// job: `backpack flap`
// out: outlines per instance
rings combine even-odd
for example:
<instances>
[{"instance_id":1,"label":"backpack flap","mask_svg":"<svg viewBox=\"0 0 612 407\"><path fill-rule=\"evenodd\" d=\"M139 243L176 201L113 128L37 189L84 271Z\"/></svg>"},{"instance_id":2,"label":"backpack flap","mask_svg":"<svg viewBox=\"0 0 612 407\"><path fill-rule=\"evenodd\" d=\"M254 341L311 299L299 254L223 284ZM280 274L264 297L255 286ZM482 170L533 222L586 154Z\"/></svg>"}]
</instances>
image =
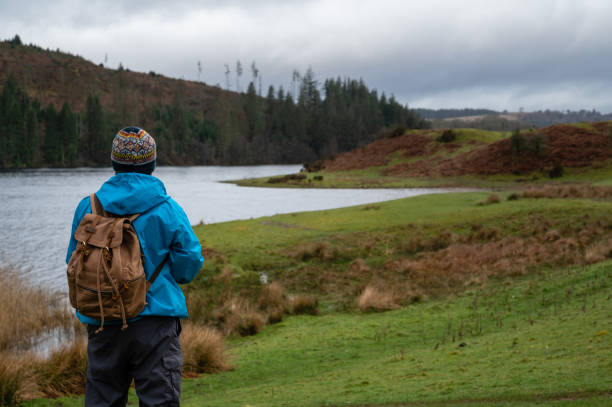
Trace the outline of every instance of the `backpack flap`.
<instances>
[{"instance_id":1,"label":"backpack flap","mask_svg":"<svg viewBox=\"0 0 612 407\"><path fill-rule=\"evenodd\" d=\"M123 240L124 223L131 222L126 218L109 218L91 214L86 214L79 225L74 235L75 239L80 242L85 242L90 245L102 248L105 247L114 248L120 246Z\"/></svg>"}]
</instances>

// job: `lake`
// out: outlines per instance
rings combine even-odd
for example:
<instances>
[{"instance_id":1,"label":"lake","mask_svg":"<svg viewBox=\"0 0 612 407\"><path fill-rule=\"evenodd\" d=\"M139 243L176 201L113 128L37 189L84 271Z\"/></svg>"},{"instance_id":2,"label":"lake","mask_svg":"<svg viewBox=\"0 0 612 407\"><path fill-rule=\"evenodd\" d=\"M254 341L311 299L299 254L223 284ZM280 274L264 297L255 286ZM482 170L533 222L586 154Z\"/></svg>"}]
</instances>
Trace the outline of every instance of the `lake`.
<instances>
[{"instance_id":1,"label":"lake","mask_svg":"<svg viewBox=\"0 0 612 407\"><path fill-rule=\"evenodd\" d=\"M81 168L77 169L43 169L0 172L0 263L20 268L33 282L51 290L66 291L65 274L65 258L74 210L81 199L98 189L100 185L113 175L112 168L102 169ZM429 193L449 191L441 189L311 189L257 188L241 187L221 181L295 173L301 168L297 165L272 165L264 166L221 167L217 166L179 167L158 167L153 174L164 182L168 193L183 207L192 224L218 222L259 217L283 213L328 209L401 198Z\"/></svg>"}]
</instances>

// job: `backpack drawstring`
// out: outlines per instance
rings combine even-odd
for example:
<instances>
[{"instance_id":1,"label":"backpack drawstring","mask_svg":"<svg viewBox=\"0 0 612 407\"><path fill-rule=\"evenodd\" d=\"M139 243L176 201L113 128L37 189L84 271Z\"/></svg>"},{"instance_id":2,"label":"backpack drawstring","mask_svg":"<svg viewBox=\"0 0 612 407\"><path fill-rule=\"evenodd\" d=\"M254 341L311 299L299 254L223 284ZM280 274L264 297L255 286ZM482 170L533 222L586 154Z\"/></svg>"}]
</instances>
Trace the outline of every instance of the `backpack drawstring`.
<instances>
[{"instance_id":1,"label":"backpack drawstring","mask_svg":"<svg viewBox=\"0 0 612 407\"><path fill-rule=\"evenodd\" d=\"M104 261L104 257L105 256L101 255L100 258L96 272L97 274L97 290L98 302L100 310L101 318L101 324L99 328L95 331L96 335L103 331L104 327L104 313L101 293L100 276L100 266Z\"/></svg>"}]
</instances>

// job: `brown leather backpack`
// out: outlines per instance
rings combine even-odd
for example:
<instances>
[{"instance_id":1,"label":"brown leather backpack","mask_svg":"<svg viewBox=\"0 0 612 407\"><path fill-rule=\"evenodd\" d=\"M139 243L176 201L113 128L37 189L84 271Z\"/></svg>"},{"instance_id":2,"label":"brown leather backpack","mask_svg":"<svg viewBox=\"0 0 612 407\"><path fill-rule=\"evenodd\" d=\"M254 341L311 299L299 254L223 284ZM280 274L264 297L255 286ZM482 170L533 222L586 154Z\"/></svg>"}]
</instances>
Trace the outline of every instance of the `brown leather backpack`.
<instances>
[{"instance_id":1,"label":"brown leather backpack","mask_svg":"<svg viewBox=\"0 0 612 407\"><path fill-rule=\"evenodd\" d=\"M146 305L146 293L159 274L167 258L159 265L149 281L146 280L143 264L143 258L138 237L133 227L132 223L140 214L123 217L107 213L102 206L95 194L90 194L92 213L84 216L76 230L74 237L78 243L68 263L67 275L71 305L82 315L101 320L100 328L95 333L102 331L105 321L122 320L122 329L127 328L127 319L133 318L139 315Z\"/></svg>"}]
</instances>

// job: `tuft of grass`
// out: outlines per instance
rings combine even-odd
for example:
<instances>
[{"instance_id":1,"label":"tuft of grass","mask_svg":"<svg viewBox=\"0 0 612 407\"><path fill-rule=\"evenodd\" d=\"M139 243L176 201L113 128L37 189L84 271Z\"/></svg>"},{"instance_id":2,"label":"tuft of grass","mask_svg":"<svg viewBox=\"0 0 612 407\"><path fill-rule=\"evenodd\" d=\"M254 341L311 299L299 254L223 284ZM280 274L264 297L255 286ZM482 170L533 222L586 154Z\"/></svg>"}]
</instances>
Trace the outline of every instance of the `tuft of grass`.
<instances>
[{"instance_id":1,"label":"tuft of grass","mask_svg":"<svg viewBox=\"0 0 612 407\"><path fill-rule=\"evenodd\" d=\"M281 321L285 312L288 310L289 306L288 298L285 290L278 282L274 282L263 286L258 299L258 308L267 315L269 323L276 323Z\"/></svg>"},{"instance_id":2,"label":"tuft of grass","mask_svg":"<svg viewBox=\"0 0 612 407\"><path fill-rule=\"evenodd\" d=\"M500 203L501 201L500 197L496 194L490 194L486 199L477 201L477 203L476 204L480 206L494 204Z\"/></svg>"},{"instance_id":3,"label":"tuft of grass","mask_svg":"<svg viewBox=\"0 0 612 407\"><path fill-rule=\"evenodd\" d=\"M57 349L50 354L48 358L37 362L35 368L35 379L40 391L48 397L54 398L69 395L84 394L86 382L87 356L87 346L85 341L77 340L77 341Z\"/></svg>"},{"instance_id":4,"label":"tuft of grass","mask_svg":"<svg viewBox=\"0 0 612 407\"><path fill-rule=\"evenodd\" d=\"M299 294L291 297L290 304L291 313L295 315L302 314L319 315L318 300L315 296L308 294Z\"/></svg>"},{"instance_id":5,"label":"tuft of grass","mask_svg":"<svg viewBox=\"0 0 612 407\"><path fill-rule=\"evenodd\" d=\"M202 373L213 373L231 370L233 368L229 362L225 346L225 337L217 330L210 327L205 327L189 323L184 323L181 335L181 344L183 356L183 371L182 373L184 377L195 377Z\"/></svg>"},{"instance_id":6,"label":"tuft of grass","mask_svg":"<svg viewBox=\"0 0 612 407\"><path fill-rule=\"evenodd\" d=\"M392 289L386 287L382 287L371 284L369 284L362 292L358 299L358 307L363 312L376 312L392 310L400 307L396 300L396 296Z\"/></svg>"},{"instance_id":7,"label":"tuft of grass","mask_svg":"<svg viewBox=\"0 0 612 407\"><path fill-rule=\"evenodd\" d=\"M603 261L612 258L612 238L608 238L597 242L587 248L585 255L586 262L590 264Z\"/></svg>"},{"instance_id":8,"label":"tuft of grass","mask_svg":"<svg viewBox=\"0 0 612 407\"><path fill-rule=\"evenodd\" d=\"M329 260L334 258L335 254L333 250L328 242L316 242L312 243L298 246L294 251L289 254L290 257L303 261L313 258L318 258L321 260Z\"/></svg>"},{"instance_id":9,"label":"tuft of grass","mask_svg":"<svg viewBox=\"0 0 612 407\"><path fill-rule=\"evenodd\" d=\"M265 316L247 299L237 297L233 297L224 304L224 305L213 312L213 319L225 335L229 335L250 336L259 333L264 327L266 320Z\"/></svg>"},{"instance_id":10,"label":"tuft of grass","mask_svg":"<svg viewBox=\"0 0 612 407\"><path fill-rule=\"evenodd\" d=\"M22 395L25 382L27 377L22 358L11 355L6 352L2 352L0 355L0 406L14 406L19 404L22 400Z\"/></svg>"}]
</instances>

